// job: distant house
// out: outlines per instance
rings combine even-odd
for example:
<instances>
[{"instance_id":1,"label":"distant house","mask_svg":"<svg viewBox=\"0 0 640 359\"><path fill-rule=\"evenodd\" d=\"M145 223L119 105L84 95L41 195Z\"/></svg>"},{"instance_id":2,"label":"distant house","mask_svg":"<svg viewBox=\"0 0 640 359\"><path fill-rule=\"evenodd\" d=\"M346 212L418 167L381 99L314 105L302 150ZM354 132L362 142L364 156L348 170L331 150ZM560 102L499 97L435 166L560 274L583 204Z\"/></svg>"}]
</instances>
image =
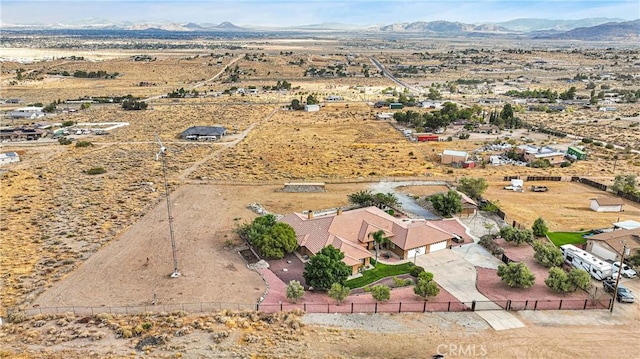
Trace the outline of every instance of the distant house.
<instances>
[{"instance_id":1,"label":"distant house","mask_svg":"<svg viewBox=\"0 0 640 359\"><path fill-rule=\"evenodd\" d=\"M30 106L19 108L8 113L8 117L16 119L32 119L39 118L45 116L45 114L43 111L44 107Z\"/></svg>"},{"instance_id":2,"label":"distant house","mask_svg":"<svg viewBox=\"0 0 640 359\"><path fill-rule=\"evenodd\" d=\"M448 150L444 150L442 154L441 155L441 162L442 164L446 164L459 163L467 161L468 157L468 153L464 151Z\"/></svg>"},{"instance_id":3,"label":"distant house","mask_svg":"<svg viewBox=\"0 0 640 359\"><path fill-rule=\"evenodd\" d=\"M593 211L600 212L621 212L623 207L624 203L622 199L617 197L600 197L598 198L592 198L591 201L590 207Z\"/></svg>"},{"instance_id":4,"label":"distant house","mask_svg":"<svg viewBox=\"0 0 640 359\"><path fill-rule=\"evenodd\" d=\"M1 166L12 163L16 163L20 161L19 155L15 152L8 152L6 153L0 153L0 166Z\"/></svg>"},{"instance_id":5,"label":"distant house","mask_svg":"<svg viewBox=\"0 0 640 359\"><path fill-rule=\"evenodd\" d=\"M405 106L401 103L390 103L389 105L389 109L403 109L404 107Z\"/></svg>"},{"instance_id":6,"label":"distant house","mask_svg":"<svg viewBox=\"0 0 640 359\"><path fill-rule=\"evenodd\" d=\"M623 221L614 223L613 222L614 230L625 229L623 230L628 230L640 228L640 222L633 220L625 220L627 221Z\"/></svg>"},{"instance_id":7,"label":"distant house","mask_svg":"<svg viewBox=\"0 0 640 359\"><path fill-rule=\"evenodd\" d=\"M342 101L344 97L335 95L330 95L326 97L325 96L325 101L329 102Z\"/></svg>"},{"instance_id":8,"label":"distant house","mask_svg":"<svg viewBox=\"0 0 640 359\"><path fill-rule=\"evenodd\" d=\"M538 147L530 145L519 145L516 150L517 153L523 155L524 160L528 163L538 160L547 159L551 165L558 165L565 162L565 153L550 147Z\"/></svg>"},{"instance_id":9,"label":"distant house","mask_svg":"<svg viewBox=\"0 0 640 359\"><path fill-rule=\"evenodd\" d=\"M5 141L34 140L38 140L46 134L46 131L29 127L22 127L18 128L6 128L0 129L0 140Z\"/></svg>"},{"instance_id":10,"label":"distant house","mask_svg":"<svg viewBox=\"0 0 640 359\"><path fill-rule=\"evenodd\" d=\"M421 108L436 109L441 109L442 107L442 102L438 101L422 101L420 105Z\"/></svg>"},{"instance_id":11,"label":"distant house","mask_svg":"<svg viewBox=\"0 0 640 359\"><path fill-rule=\"evenodd\" d=\"M336 214L315 217L311 211L306 215L299 213L293 213L285 216L281 221L290 225L294 228L299 246L298 251L301 255L313 256L326 246L331 245L341 250L345 256L343 260L352 270L352 274L356 274L363 268L369 265L375 248L371 232L384 231L384 237L391 241L383 247L402 259L410 259L417 256L449 248L454 240L459 241L457 233L463 235L465 231L464 227L455 220L447 220L433 221L400 219L390 215L375 206L343 212L339 210Z\"/></svg>"},{"instance_id":12,"label":"distant house","mask_svg":"<svg viewBox=\"0 0 640 359\"><path fill-rule=\"evenodd\" d=\"M478 103L482 104L491 105L497 105L502 103L503 101L497 98L482 98L478 100Z\"/></svg>"},{"instance_id":13,"label":"distant house","mask_svg":"<svg viewBox=\"0 0 640 359\"><path fill-rule=\"evenodd\" d=\"M594 235L587 238L586 250L602 258L617 261L619 261L623 250L623 245L626 245L630 249L632 254L635 254L640 248L640 228L634 228L636 229L622 230L617 230Z\"/></svg>"},{"instance_id":14,"label":"distant house","mask_svg":"<svg viewBox=\"0 0 640 359\"><path fill-rule=\"evenodd\" d=\"M227 129L223 127L215 126L194 126L187 129L180 134L180 138L186 140L209 141L213 141L221 139L225 134L226 136Z\"/></svg>"},{"instance_id":15,"label":"distant house","mask_svg":"<svg viewBox=\"0 0 640 359\"><path fill-rule=\"evenodd\" d=\"M379 113L377 114L376 115L376 119L379 120L392 120L393 118L393 113Z\"/></svg>"},{"instance_id":16,"label":"distant house","mask_svg":"<svg viewBox=\"0 0 640 359\"><path fill-rule=\"evenodd\" d=\"M309 104L305 104L304 107L304 111L309 112L316 112L320 111L320 107L318 104L314 104L310 105Z\"/></svg>"}]
</instances>

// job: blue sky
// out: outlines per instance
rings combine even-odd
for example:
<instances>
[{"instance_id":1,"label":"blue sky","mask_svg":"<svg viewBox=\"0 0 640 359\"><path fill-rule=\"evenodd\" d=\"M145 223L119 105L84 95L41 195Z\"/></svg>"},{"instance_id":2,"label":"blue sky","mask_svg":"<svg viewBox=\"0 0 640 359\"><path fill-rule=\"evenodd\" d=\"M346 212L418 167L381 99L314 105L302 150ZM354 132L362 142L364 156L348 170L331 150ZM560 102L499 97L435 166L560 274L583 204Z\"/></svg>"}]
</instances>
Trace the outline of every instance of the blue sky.
<instances>
[{"instance_id":1,"label":"blue sky","mask_svg":"<svg viewBox=\"0 0 640 359\"><path fill-rule=\"evenodd\" d=\"M594 17L606 17L632 20L640 17L640 0L583 1L565 0L543 0L539 1L517 0L481 0L471 1L457 0L439 1L417 0L412 1L396 0L347 0L335 1L301 0L296 1L260 0L249 1L235 0L172 0L137 0L130 1L108 0L37 0L33 1L2 0L0 7L0 20L3 24L56 23L76 23L94 17L110 20L116 22L128 21L135 22L217 23L228 21L240 26L285 26L337 22L361 25L442 20L470 23L497 22L520 18L576 19Z\"/></svg>"}]
</instances>

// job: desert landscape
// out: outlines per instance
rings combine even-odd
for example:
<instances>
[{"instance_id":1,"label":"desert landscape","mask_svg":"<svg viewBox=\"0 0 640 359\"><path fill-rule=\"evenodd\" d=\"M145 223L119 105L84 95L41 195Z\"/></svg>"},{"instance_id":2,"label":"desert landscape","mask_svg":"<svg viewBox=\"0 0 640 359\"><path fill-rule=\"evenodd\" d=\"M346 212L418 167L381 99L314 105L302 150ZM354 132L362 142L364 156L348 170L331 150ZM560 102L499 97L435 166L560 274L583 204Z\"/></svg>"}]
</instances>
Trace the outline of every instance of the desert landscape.
<instances>
[{"instance_id":1,"label":"desert landscape","mask_svg":"<svg viewBox=\"0 0 640 359\"><path fill-rule=\"evenodd\" d=\"M0 152L19 154L20 162L0 166L0 344L0 357L100 357L316 357L320 358L427 357L445 351L449 357L599 357L617 348L616 356L631 357L636 354L631 343L640 339L638 302L609 311L514 312L526 327L496 332L475 313L362 314L338 315L308 314L299 311L270 314L252 310L269 294L269 283L237 253L246 246L235 230L258 216L254 204L275 215L350 207L349 194L385 187L427 203L425 197L457 187L461 178L483 178L489 185L482 198L497 204L506 215L504 221L529 227L542 216L551 231L583 231L610 227L615 222L640 219L640 203L623 198L624 212L600 213L588 208L594 197L621 198L574 179L583 178L611 187L617 175L640 176L640 49L625 42L543 40L527 46L514 39L423 38L412 33L394 37L315 33L303 35L154 38L91 38L85 50L77 47L77 37L6 33L7 45L1 49L2 134L40 130L43 138L1 137ZM587 159L566 158L552 166L533 166L505 159L507 149L526 144L565 152L580 147ZM441 128L398 121L399 115L437 116L446 102L455 103L457 117ZM219 126L227 132L214 141L195 141L180 135L192 126ZM324 183L325 193L282 192L287 182ZM490 115L502 116L507 103L521 126L490 126ZM505 190L511 177L556 177L560 180L527 181L524 192ZM441 163L446 150L465 151L469 159L455 164ZM534 91L555 91L566 99L557 105L530 94ZM42 116L22 117L13 113L21 107L49 108ZM168 278L173 269L170 224L180 270L181 278ZM164 185L169 190L172 214L168 217ZM533 184L549 188L544 194L527 190ZM122 104L130 102L145 109L129 110ZM129 307L144 308L143 313L128 313ZM301 109L318 101L317 111ZM166 173L160 155L166 150ZM426 132L437 140L419 139Z\"/></svg>"}]
</instances>

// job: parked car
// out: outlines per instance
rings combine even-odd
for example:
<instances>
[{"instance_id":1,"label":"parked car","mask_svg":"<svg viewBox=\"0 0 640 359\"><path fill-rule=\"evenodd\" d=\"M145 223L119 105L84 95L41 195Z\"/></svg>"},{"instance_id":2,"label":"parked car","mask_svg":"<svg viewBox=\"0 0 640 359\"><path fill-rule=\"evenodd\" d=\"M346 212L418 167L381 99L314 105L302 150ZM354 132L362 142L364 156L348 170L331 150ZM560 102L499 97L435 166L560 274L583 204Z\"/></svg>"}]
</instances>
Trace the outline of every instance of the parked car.
<instances>
[{"instance_id":1,"label":"parked car","mask_svg":"<svg viewBox=\"0 0 640 359\"><path fill-rule=\"evenodd\" d=\"M631 303L635 302L635 298L630 290L621 284L619 284L617 292L615 297L618 302ZM606 292L612 293L615 288L615 280L611 279L603 280L603 287Z\"/></svg>"},{"instance_id":2,"label":"parked car","mask_svg":"<svg viewBox=\"0 0 640 359\"><path fill-rule=\"evenodd\" d=\"M623 263L622 268L621 274L623 277L630 278L636 278L637 274L635 270L634 270L626 264ZM619 262L610 260L606 261L612 264L613 277L616 277L620 264Z\"/></svg>"}]
</instances>

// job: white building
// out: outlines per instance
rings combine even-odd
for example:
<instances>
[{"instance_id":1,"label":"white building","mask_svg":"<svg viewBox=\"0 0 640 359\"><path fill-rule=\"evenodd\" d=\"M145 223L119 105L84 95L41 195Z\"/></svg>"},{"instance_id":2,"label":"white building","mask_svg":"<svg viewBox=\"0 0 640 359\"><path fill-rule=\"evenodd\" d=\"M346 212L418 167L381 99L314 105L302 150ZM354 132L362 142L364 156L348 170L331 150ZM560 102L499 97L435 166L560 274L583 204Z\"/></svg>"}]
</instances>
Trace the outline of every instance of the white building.
<instances>
[{"instance_id":1,"label":"white building","mask_svg":"<svg viewBox=\"0 0 640 359\"><path fill-rule=\"evenodd\" d=\"M593 211L600 212L621 212L623 207L624 203L621 198L611 197L600 197L598 198L592 198L591 201L590 207Z\"/></svg>"},{"instance_id":2,"label":"white building","mask_svg":"<svg viewBox=\"0 0 640 359\"><path fill-rule=\"evenodd\" d=\"M307 112L317 112L320 110L320 106L317 104L310 105L306 104L305 103L304 110Z\"/></svg>"},{"instance_id":3,"label":"white building","mask_svg":"<svg viewBox=\"0 0 640 359\"><path fill-rule=\"evenodd\" d=\"M12 163L16 163L20 161L19 155L15 152L8 152L6 153L0 153L0 166L1 166Z\"/></svg>"}]
</instances>

